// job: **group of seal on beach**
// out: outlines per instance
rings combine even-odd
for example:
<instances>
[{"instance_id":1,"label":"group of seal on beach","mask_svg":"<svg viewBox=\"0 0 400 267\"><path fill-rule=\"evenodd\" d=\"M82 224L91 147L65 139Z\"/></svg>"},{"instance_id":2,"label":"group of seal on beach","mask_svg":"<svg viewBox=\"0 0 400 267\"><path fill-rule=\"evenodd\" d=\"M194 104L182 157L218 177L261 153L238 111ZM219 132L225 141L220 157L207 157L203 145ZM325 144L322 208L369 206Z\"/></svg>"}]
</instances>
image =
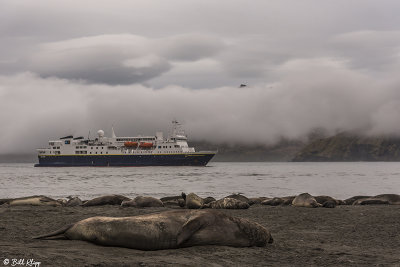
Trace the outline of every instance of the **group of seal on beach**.
<instances>
[{"instance_id":1,"label":"group of seal on beach","mask_svg":"<svg viewBox=\"0 0 400 267\"><path fill-rule=\"evenodd\" d=\"M0 205L9 206L31 205L38 206L44 205L51 206L65 206L69 207L76 206L89 207L87 206L110 205L119 205L123 207L134 207L138 208L151 207L178 207L190 209L202 209L206 208L219 209L246 209L255 204L276 206L281 205L291 205L297 207L323 207L332 208L338 205L376 205L380 204L395 205L400 205L400 195L394 194L382 194L374 196L356 196L343 200L339 200L329 196L313 196L307 193L303 193L296 196L275 197L271 198L266 197L248 198L241 194L232 194L221 199L217 200L212 197L202 198L194 193L187 194L183 193L181 195L166 197L159 199L147 196L138 196L133 199L120 195L107 195L94 198L90 200L83 201L77 197L67 197L67 199L53 199L49 197L40 195L10 199L0 199Z\"/></svg>"},{"instance_id":2,"label":"group of seal on beach","mask_svg":"<svg viewBox=\"0 0 400 267\"><path fill-rule=\"evenodd\" d=\"M161 199L150 197L138 196L133 200L121 195L108 195L95 198L84 202L77 197L69 197L65 199L57 200L44 196L35 196L11 199L0 199L0 204L4 207L26 205L75 206L119 205L123 207L179 207L187 209L168 211L145 215L118 218L106 217L92 217L67 226L54 232L36 237L38 239L68 239L88 241L99 245L124 247L145 250L167 249L201 245L222 245L239 247L254 246L264 246L268 243L272 243L273 239L270 232L264 227L254 222L229 216L224 213L211 209L248 209L252 204L271 205L291 205L295 207L322 207L333 208L337 205L362 205L377 204L400 205L400 195L394 194L383 194L375 196L356 196L343 200L338 200L328 196L313 196L307 193L303 193L296 196L278 197L270 198L262 197L250 199L240 194L233 194L218 200L211 197L202 198L193 193L187 194L183 193L179 196L166 197Z\"/></svg>"}]
</instances>

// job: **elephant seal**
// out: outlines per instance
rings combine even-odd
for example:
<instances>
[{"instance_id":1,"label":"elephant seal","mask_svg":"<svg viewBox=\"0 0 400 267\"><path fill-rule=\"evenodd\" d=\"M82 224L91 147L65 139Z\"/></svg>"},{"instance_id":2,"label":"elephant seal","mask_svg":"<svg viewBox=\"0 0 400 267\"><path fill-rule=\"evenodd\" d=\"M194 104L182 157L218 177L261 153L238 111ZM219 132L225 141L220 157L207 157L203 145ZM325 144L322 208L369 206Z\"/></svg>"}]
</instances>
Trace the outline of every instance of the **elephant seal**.
<instances>
[{"instance_id":1,"label":"elephant seal","mask_svg":"<svg viewBox=\"0 0 400 267\"><path fill-rule=\"evenodd\" d=\"M359 199L365 198L369 198L372 196L357 195L359 196L354 196L350 198L344 200L344 205L353 205L354 202Z\"/></svg>"},{"instance_id":2,"label":"elephant seal","mask_svg":"<svg viewBox=\"0 0 400 267\"><path fill-rule=\"evenodd\" d=\"M329 200L327 201L326 201L322 203L322 207L327 208L335 208L337 204L336 203L335 201Z\"/></svg>"},{"instance_id":3,"label":"elephant seal","mask_svg":"<svg viewBox=\"0 0 400 267\"><path fill-rule=\"evenodd\" d=\"M30 205L35 206L62 206L62 204L56 200L45 196L40 195L38 196L31 196L19 198L12 199L7 202L6 203L10 206Z\"/></svg>"},{"instance_id":4,"label":"elephant seal","mask_svg":"<svg viewBox=\"0 0 400 267\"><path fill-rule=\"evenodd\" d=\"M364 205L383 204L396 205L400 205L400 196L395 194L383 194L372 197L362 198L355 200L352 205Z\"/></svg>"},{"instance_id":5,"label":"elephant seal","mask_svg":"<svg viewBox=\"0 0 400 267\"><path fill-rule=\"evenodd\" d=\"M82 200L78 197L74 197L68 196L67 199L68 199L66 203L64 205L68 207L70 207L79 206L83 204Z\"/></svg>"},{"instance_id":6,"label":"elephant seal","mask_svg":"<svg viewBox=\"0 0 400 267\"><path fill-rule=\"evenodd\" d=\"M272 198L264 197L256 197L252 198L249 198L249 205L260 204L264 201L271 199Z\"/></svg>"},{"instance_id":7,"label":"elephant seal","mask_svg":"<svg viewBox=\"0 0 400 267\"><path fill-rule=\"evenodd\" d=\"M160 199L163 203L164 206L169 207L184 207L185 205L185 201L182 196L182 195L178 196L174 196L164 197Z\"/></svg>"},{"instance_id":8,"label":"elephant seal","mask_svg":"<svg viewBox=\"0 0 400 267\"><path fill-rule=\"evenodd\" d=\"M265 200L260 203L263 205L271 205L271 206L286 205L284 206L292 204L292 202L295 197L296 196L287 196L285 197L273 197L275 198Z\"/></svg>"},{"instance_id":9,"label":"elephant seal","mask_svg":"<svg viewBox=\"0 0 400 267\"><path fill-rule=\"evenodd\" d=\"M215 201L217 200L213 197L207 197L203 199L204 204L208 204L214 201Z\"/></svg>"},{"instance_id":10,"label":"elephant seal","mask_svg":"<svg viewBox=\"0 0 400 267\"><path fill-rule=\"evenodd\" d=\"M185 200L185 204L186 208L191 209L198 209L202 208L204 204L204 200L200 197L197 195L193 193L189 193L187 196L186 194L184 198Z\"/></svg>"},{"instance_id":11,"label":"elephant seal","mask_svg":"<svg viewBox=\"0 0 400 267\"><path fill-rule=\"evenodd\" d=\"M374 196L375 199L379 199L383 201L389 201L387 202L391 205L400 205L400 195L394 194L382 194L380 195Z\"/></svg>"},{"instance_id":12,"label":"elephant seal","mask_svg":"<svg viewBox=\"0 0 400 267\"><path fill-rule=\"evenodd\" d=\"M354 201L352 205L376 205L385 204L389 204L389 201L380 199L377 199L372 197L370 198L365 198L359 199L355 201Z\"/></svg>"},{"instance_id":13,"label":"elephant seal","mask_svg":"<svg viewBox=\"0 0 400 267\"><path fill-rule=\"evenodd\" d=\"M124 196L120 195L105 195L107 196L103 196L95 198L91 200L89 200L82 204L82 206L86 207L87 206L109 205L121 205L122 201L126 200L130 200L130 199Z\"/></svg>"},{"instance_id":14,"label":"elephant seal","mask_svg":"<svg viewBox=\"0 0 400 267\"><path fill-rule=\"evenodd\" d=\"M318 203L320 204L324 204L326 202L333 202L336 204L334 205L339 205L343 202L332 197L323 195L319 195L321 196L313 196Z\"/></svg>"},{"instance_id":15,"label":"elephant seal","mask_svg":"<svg viewBox=\"0 0 400 267\"><path fill-rule=\"evenodd\" d=\"M316 207L323 206L317 202L314 197L307 193L302 193L295 197L292 202L292 205L296 207L310 207L314 208Z\"/></svg>"},{"instance_id":16,"label":"elephant seal","mask_svg":"<svg viewBox=\"0 0 400 267\"><path fill-rule=\"evenodd\" d=\"M248 203L232 198L225 197L225 198L215 201L212 202L204 205L205 208L220 209L247 209L251 206Z\"/></svg>"},{"instance_id":17,"label":"elephant seal","mask_svg":"<svg viewBox=\"0 0 400 267\"><path fill-rule=\"evenodd\" d=\"M239 200L243 202L245 202L249 204L250 203L250 199L246 197L239 193L235 194L232 194L228 196L224 197L227 198L231 198Z\"/></svg>"},{"instance_id":18,"label":"elephant seal","mask_svg":"<svg viewBox=\"0 0 400 267\"><path fill-rule=\"evenodd\" d=\"M82 220L51 233L35 237L35 239L42 239L46 238L55 239L61 239L82 240L105 246L114 246L145 250L153 250L168 249L204 245L218 245L240 247L257 246L261 247L273 242L273 238L268 230L259 224L240 218L232 217L220 212L213 210L174 210L160 213L118 218L110 217L94 217Z\"/></svg>"},{"instance_id":19,"label":"elephant seal","mask_svg":"<svg viewBox=\"0 0 400 267\"><path fill-rule=\"evenodd\" d=\"M162 201L153 197L151 197L137 196L135 199L131 200L126 200L122 201L121 206L126 207L164 207L164 205Z\"/></svg>"},{"instance_id":20,"label":"elephant seal","mask_svg":"<svg viewBox=\"0 0 400 267\"><path fill-rule=\"evenodd\" d=\"M262 205L266 205L275 206L281 205L285 202L284 201L283 199L278 197L273 197L275 198L265 200L261 202Z\"/></svg>"}]
</instances>

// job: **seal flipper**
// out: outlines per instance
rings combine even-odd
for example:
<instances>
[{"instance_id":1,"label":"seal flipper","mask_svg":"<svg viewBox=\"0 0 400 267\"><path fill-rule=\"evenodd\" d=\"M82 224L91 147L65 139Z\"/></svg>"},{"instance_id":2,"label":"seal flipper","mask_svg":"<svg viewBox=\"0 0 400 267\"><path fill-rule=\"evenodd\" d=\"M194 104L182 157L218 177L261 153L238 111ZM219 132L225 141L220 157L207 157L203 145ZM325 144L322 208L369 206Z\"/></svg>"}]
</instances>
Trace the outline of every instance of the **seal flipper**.
<instances>
[{"instance_id":1,"label":"seal flipper","mask_svg":"<svg viewBox=\"0 0 400 267\"><path fill-rule=\"evenodd\" d=\"M43 238L50 239L68 239L64 236L56 237L57 236L63 234L75 224L70 224L60 229L50 233L34 237L31 238L36 239L45 239ZM49 237L51 238L48 238Z\"/></svg>"},{"instance_id":2,"label":"seal flipper","mask_svg":"<svg viewBox=\"0 0 400 267\"><path fill-rule=\"evenodd\" d=\"M179 247L189 239L190 237L204 226L207 225L208 220L204 214L200 215L198 215L190 217L188 221L182 226L182 228L178 234L177 239L177 246Z\"/></svg>"}]
</instances>

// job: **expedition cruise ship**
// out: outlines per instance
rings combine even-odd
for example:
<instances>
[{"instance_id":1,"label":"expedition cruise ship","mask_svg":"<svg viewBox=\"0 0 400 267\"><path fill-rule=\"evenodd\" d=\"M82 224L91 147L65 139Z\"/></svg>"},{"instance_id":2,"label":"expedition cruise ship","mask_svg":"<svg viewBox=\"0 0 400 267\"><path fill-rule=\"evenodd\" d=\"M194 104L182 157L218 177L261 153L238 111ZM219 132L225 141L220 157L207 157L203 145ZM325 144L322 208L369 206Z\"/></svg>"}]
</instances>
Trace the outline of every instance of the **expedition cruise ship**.
<instances>
[{"instance_id":1,"label":"expedition cruise ship","mask_svg":"<svg viewBox=\"0 0 400 267\"><path fill-rule=\"evenodd\" d=\"M98 137L93 140L80 137L67 136L55 141L49 141L49 148L37 149L39 163L34 167L57 167L80 166L205 166L217 152L213 151L207 151L195 152L194 147L188 147L187 138L177 121L173 121L173 134L168 138L164 140L162 132L157 132L155 136L117 137L112 129L112 137L105 137L103 129L97 132Z\"/></svg>"}]
</instances>

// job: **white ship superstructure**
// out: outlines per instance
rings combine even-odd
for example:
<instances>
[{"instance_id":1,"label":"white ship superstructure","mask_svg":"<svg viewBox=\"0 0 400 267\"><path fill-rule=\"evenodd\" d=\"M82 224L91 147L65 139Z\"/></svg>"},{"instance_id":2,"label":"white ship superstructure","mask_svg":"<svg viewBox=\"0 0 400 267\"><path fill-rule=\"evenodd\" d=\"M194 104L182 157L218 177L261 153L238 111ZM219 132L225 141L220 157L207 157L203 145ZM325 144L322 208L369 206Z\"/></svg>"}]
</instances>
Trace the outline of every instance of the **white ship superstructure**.
<instances>
[{"instance_id":1,"label":"white ship superstructure","mask_svg":"<svg viewBox=\"0 0 400 267\"><path fill-rule=\"evenodd\" d=\"M58 140L49 141L49 148L38 149L39 164L35 166L41 166L54 165L53 161L54 157L59 159L57 162L61 165L81 166L103 166L103 164L110 166L120 166L153 165L152 162L156 165L174 165L174 160L177 165L183 165L177 163L182 162L181 156L203 157L207 155L211 156L207 161L213 157L216 152L207 151L199 152L195 152L195 147L189 147L187 137L177 121L173 121L173 131L169 138L164 139L162 132L157 132L155 136L116 137L113 128L111 137L106 137L103 130L98 131L97 136L94 140L70 136L63 137ZM88 156L90 159L74 158L71 165L71 159L66 159L65 156ZM123 155L139 156L141 157L129 157L130 160L126 161L126 157L121 159L121 157L110 157L113 156L125 156ZM142 159L142 156L162 156L170 155L178 157L146 157ZM104 159L98 156L111 156ZM186 160L189 166L190 161ZM199 162L196 158L195 163Z\"/></svg>"}]
</instances>

